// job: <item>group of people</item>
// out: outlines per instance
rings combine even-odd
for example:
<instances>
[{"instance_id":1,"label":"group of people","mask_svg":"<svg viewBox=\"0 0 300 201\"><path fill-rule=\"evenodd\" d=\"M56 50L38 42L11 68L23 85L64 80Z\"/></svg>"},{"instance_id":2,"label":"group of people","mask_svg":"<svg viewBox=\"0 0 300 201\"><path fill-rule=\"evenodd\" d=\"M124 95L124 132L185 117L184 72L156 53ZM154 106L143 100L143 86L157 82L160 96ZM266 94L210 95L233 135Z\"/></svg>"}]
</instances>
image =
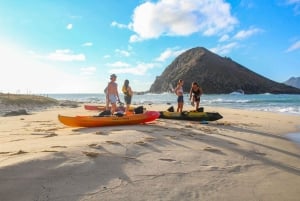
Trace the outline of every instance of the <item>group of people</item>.
<instances>
[{"instance_id":1,"label":"group of people","mask_svg":"<svg viewBox=\"0 0 300 201\"><path fill-rule=\"evenodd\" d=\"M109 109L109 105L111 105L111 114L114 114L117 110L117 103L121 101L120 100L118 90L118 86L116 82L117 77L114 73L110 77L110 81L104 91L106 95L106 108ZM197 82L193 82L190 90L189 97L191 101L192 106L195 106L196 111L197 110L199 109L200 100L200 96L201 96L203 92L201 87L199 86ZM133 92L129 84L129 80L127 79L126 79L123 84L122 91L124 95L124 100L126 105L125 112L128 112L130 107L133 94ZM184 103L184 99L183 95L184 93L183 86L184 82L181 78L177 84L176 89L175 87L174 91L177 96L177 101L178 105L177 108L177 112L182 112Z\"/></svg>"},{"instance_id":2,"label":"group of people","mask_svg":"<svg viewBox=\"0 0 300 201\"><path fill-rule=\"evenodd\" d=\"M110 77L110 81L104 91L106 95L106 108L108 111L110 103L111 105L111 114L114 114L117 110L117 103L120 102L121 102L119 96L118 90L118 86L116 82L117 76L114 74L113 73ZM133 94L133 92L129 84L129 80L126 79L124 82L122 89L122 91L124 94L124 100L126 105L125 112L128 112L131 102Z\"/></svg>"},{"instance_id":3,"label":"group of people","mask_svg":"<svg viewBox=\"0 0 300 201\"><path fill-rule=\"evenodd\" d=\"M197 111L198 111L200 103L200 97L203 93L202 89L197 82L192 82L192 84L189 95L189 99L191 100L191 104L193 107L194 105ZM183 92L183 87L184 81L181 79L180 78L174 91L177 96L177 101L178 105L177 108L177 112L182 112L184 103Z\"/></svg>"}]
</instances>

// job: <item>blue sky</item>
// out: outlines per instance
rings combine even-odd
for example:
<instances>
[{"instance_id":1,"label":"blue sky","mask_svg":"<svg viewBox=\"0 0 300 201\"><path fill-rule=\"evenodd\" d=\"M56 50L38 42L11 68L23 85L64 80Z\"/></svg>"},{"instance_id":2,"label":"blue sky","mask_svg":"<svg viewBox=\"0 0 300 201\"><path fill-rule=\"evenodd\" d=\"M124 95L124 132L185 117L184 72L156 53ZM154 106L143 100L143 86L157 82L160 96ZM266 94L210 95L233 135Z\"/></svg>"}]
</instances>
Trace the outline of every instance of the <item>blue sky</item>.
<instances>
[{"instance_id":1,"label":"blue sky","mask_svg":"<svg viewBox=\"0 0 300 201\"><path fill-rule=\"evenodd\" d=\"M300 0L191 0L161 0L157 1L117 0L0 0L0 92L23 93L102 93L109 80L110 74L114 73L118 75L117 82L120 89L125 79L129 79L134 91L143 91L148 90L154 81L179 54L193 47L204 47L220 55L229 57L242 65L259 74L278 82L284 82L292 76L300 76Z\"/></svg>"}]
</instances>

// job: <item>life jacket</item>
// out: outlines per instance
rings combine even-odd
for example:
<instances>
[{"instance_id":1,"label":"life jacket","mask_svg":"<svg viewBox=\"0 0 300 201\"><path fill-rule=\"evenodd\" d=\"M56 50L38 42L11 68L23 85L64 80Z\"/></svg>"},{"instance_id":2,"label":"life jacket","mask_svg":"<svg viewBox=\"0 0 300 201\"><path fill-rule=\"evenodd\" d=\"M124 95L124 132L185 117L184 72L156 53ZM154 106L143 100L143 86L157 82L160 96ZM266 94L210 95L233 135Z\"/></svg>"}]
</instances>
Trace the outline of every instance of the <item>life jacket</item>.
<instances>
[{"instance_id":1,"label":"life jacket","mask_svg":"<svg viewBox=\"0 0 300 201\"><path fill-rule=\"evenodd\" d=\"M122 88L122 93L123 91L124 95L129 96L130 95L128 91L126 86L124 85Z\"/></svg>"}]
</instances>

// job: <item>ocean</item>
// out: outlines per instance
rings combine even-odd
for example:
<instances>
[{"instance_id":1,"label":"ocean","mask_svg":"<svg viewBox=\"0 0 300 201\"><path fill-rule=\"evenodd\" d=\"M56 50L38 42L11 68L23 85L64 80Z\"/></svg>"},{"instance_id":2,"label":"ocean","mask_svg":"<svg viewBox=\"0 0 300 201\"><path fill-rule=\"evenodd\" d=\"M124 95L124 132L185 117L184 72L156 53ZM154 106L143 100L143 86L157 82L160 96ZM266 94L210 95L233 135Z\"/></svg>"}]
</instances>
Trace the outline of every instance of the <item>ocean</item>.
<instances>
[{"instance_id":1,"label":"ocean","mask_svg":"<svg viewBox=\"0 0 300 201\"><path fill-rule=\"evenodd\" d=\"M223 107L230 108L251 110L262 111L267 111L279 113L286 113L296 115L300 115L300 95L276 94L251 94L251 95L232 93L234 94L229 94L207 95L205 94L201 96L201 101L200 103L201 107L209 106L210 107ZM148 93L141 95L134 95L133 98L132 103L136 105L143 104L171 104L175 106L177 105L177 98L175 94L171 93L154 94L150 93ZM86 94L49 94L46 96L60 100L69 100L83 102L96 103L105 104L105 94ZM184 99L185 105L190 104L189 98L189 94L185 94ZM123 96L120 92L120 98L123 102Z\"/></svg>"}]
</instances>

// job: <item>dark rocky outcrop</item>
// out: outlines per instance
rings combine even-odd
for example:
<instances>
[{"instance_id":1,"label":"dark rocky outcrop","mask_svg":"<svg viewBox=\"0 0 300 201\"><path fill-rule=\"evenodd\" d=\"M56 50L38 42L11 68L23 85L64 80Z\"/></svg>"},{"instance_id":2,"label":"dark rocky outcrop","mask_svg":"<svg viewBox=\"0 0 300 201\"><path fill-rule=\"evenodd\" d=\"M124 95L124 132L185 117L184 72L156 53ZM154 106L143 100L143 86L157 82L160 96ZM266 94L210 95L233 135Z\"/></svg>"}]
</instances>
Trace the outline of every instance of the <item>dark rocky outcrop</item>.
<instances>
[{"instance_id":1,"label":"dark rocky outcrop","mask_svg":"<svg viewBox=\"0 0 300 201\"><path fill-rule=\"evenodd\" d=\"M300 77L292 77L283 83L287 84L286 85L292 86L300 89Z\"/></svg>"},{"instance_id":2,"label":"dark rocky outcrop","mask_svg":"<svg viewBox=\"0 0 300 201\"><path fill-rule=\"evenodd\" d=\"M3 115L5 117L12 116L25 115L29 115L25 109L21 109L17 110L8 112Z\"/></svg>"},{"instance_id":3,"label":"dark rocky outcrop","mask_svg":"<svg viewBox=\"0 0 300 201\"><path fill-rule=\"evenodd\" d=\"M290 94L300 94L300 89L295 88L284 84L273 81L250 70L227 57L221 57L202 47L196 47L185 52L178 56L164 71L160 76L159 75L151 86L149 91L153 93L161 93L170 91L170 83L175 87L178 80L183 78L184 82L184 92L189 92L191 84L194 81L198 82L201 86L206 94L215 94L230 93L241 89L247 94L272 93L279 94L283 93Z\"/></svg>"}]
</instances>

